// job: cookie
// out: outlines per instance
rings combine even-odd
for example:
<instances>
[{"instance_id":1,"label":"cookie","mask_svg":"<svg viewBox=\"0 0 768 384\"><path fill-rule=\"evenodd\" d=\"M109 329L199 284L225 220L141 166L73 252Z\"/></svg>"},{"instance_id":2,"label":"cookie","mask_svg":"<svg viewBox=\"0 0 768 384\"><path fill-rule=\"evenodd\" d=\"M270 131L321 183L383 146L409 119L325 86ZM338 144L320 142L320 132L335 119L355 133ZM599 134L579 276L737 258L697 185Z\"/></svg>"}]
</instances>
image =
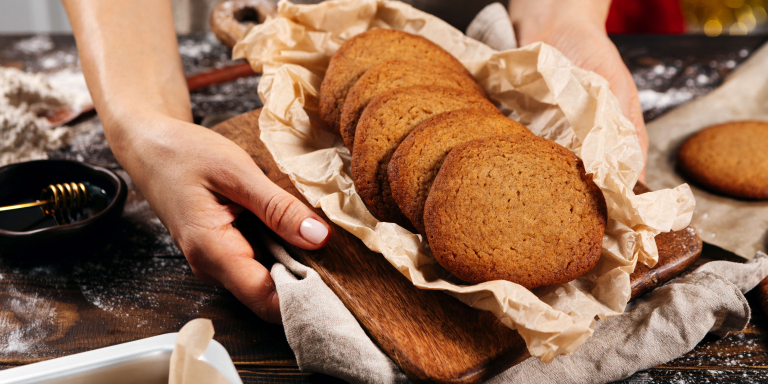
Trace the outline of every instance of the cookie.
<instances>
[{"instance_id":1,"label":"cookie","mask_svg":"<svg viewBox=\"0 0 768 384\"><path fill-rule=\"evenodd\" d=\"M352 155L351 172L358 193L371 210L381 221L394 222L408 228L412 228L409 221L400 211L390 192L387 169L391 157L400 143L410 132L419 123L435 115L453 110L468 108L478 108L490 113L499 113L495 106L479 94L456 89L436 86L414 86L392 90L384 93L372 100L361 116L355 134L354 151Z\"/></svg>"},{"instance_id":2,"label":"cookie","mask_svg":"<svg viewBox=\"0 0 768 384\"><path fill-rule=\"evenodd\" d=\"M409 60L391 60L374 65L369 69L356 81L347 94L341 114L340 127L340 132L346 146L352 151L354 142L354 133L359 119L364 109L373 98L386 91L398 88L417 85L434 85L460 89L475 92L487 98L487 94L472 78L440 64Z\"/></svg>"},{"instance_id":3,"label":"cookie","mask_svg":"<svg viewBox=\"0 0 768 384\"><path fill-rule=\"evenodd\" d=\"M425 202L424 221L429 244L438 262L447 270L462 280L472 283L506 279L529 289L572 281L594 267L600 256L606 221L606 205L602 192L585 172L582 162L567 149L551 141L527 133L478 139L458 146L446 157Z\"/></svg>"},{"instance_id":4,"label":"cookie","mask_svg":"<svg viewBox=\"0 0 768 384\"><path fill-rule=\"evenodd\" d=\"M423 219L424 204L435 176L436 176L444 159L453 148L462 143L485 137L512 134L532 134L525 126L499 113L497 114L475 109L463 109L440 114L424 121L415 128L398 147L389 163L388 174L392 196L403 213L420 233L425 234Z\"/></svg>"},{"instance_id":5,"label":"cookie","mask_svg":"<svg viewBox=\"0 0 768 384\"><path fill-rule=\"evenodd\" d=\"M442 48L423 37L391 29L375 29L356 35L343 44L331 59L321 86L318 105L320 118L327 124L327 128L332 132L339 133L341 113L343 108L347 92L364 72L374 65L381 62L395 59L418 60L441 64L467 76L471 76L460 62Z\"/></svg>"},{"instance_id":6,"label":"cookie","mask_svg":"<svg viewBox=\"0 0 768 384\"><path fill-rule=\"evenodd\" d=\"M692 181L708 190L733 197L749 199L768 199L768 122L748 121L741 121L712 126L697 133L685 141L679 150L677 158L679 170Z\"/></svg>"}]
</instances>

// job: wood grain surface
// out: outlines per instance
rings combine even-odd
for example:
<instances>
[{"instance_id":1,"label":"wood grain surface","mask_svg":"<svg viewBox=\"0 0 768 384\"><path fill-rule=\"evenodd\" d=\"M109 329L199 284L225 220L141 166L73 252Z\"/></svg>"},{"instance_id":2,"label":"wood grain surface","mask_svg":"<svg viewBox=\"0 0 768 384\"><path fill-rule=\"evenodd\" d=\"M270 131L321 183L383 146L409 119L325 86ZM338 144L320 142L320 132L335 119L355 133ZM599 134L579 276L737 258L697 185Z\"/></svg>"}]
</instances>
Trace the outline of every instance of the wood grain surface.
<instances>
[{"instance_id":1,"label":"wood grain surface","mask_svg":"<svg viewBox=\"0 0 768 384\"><path fill-rule=\"evenodd\" d=\"M190 270L184 257L150 258L140 253L132 258L116 253L115 257L74 259L65 253L57 254L57 260L18 260L18 255L3 255L0 279L0 364L15 365L31 363L177 331L187 322L199 317L212 319L216 333L215 339L222 343L236 362L263 362L282 361L294 366L293 354L285 339L282 327L264 322L226 290L200 283Z\"/></svg>"},{"instance_id":2,"label":"wood grain surface","mask_svg":"<svg viewBox=\"0 0 768 384\"><path fill-rule=\"evenodd\" d=\"M382 256L370 250L356 237L330 222L321 210L315 209L333 228L333 234L327 246L318 251L306 251L282 241L292 255L317 271L355 316L372 338L410 378L418 381L467 383L476 382L489 377L528 357L524 342L517 333L505 327L489 312L477 311L440 292L417 289ZM655 269L645 267L632 275L633 298L674 277L694 262L701 252L701 240L694 230L683 230L663 236L659 243L660 261ZM271 155L259 138L258 119L261 110L255 110L226 121L211 128L242 147L271 180L306 203L303 197L293 185L287 176L280 172ZM636 192L648 192L647 187L638 184Z\"/></svg>"}]
</instances>

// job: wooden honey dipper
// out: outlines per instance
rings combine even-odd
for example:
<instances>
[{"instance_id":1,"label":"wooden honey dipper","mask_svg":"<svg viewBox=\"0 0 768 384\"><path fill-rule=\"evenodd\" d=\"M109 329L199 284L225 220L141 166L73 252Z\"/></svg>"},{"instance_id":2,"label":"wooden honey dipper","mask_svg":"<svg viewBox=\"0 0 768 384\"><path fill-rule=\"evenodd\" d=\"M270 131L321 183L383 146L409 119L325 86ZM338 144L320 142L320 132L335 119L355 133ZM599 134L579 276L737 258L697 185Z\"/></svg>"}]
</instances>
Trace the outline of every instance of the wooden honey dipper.
<instances>
[{"instance_id":1,"label":"wooden honey dipper","mask_svg":"<svg viewBox=\"0 0 768 384\"><path fill-rule=\"evenodd\" d=\"M0 212L33 207L42 207L44 213L48 216L62 215L74 210L85 207L89 203L90 199L85 185L85 183L66 183L52 184L42 190L40 199L34 202L18 204L8 206L0 207Z\"/></svg>"}]
</instances>

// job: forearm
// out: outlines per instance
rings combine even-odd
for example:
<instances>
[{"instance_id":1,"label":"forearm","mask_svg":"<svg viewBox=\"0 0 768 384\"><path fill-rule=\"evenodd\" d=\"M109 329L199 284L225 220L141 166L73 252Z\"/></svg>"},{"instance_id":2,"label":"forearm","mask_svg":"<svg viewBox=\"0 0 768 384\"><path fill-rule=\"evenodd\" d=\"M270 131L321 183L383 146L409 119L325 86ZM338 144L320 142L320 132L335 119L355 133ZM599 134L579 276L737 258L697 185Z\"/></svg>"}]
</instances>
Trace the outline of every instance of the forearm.
<instances>
[{"instance_id":1,"label":"forearm","mask_svg":"<svg viewBox=\"0 0 768 384\"><path fill-rule=\"evenodd\" d=\"M139 0L117 1L93 0L64 0L78 45L84 74L113 153L138 187L189 262L193 273L206 283L224 286L263 319L280 322L279 300L268 270L255 259L256 253L248 241L232 223L246 209L257 215L267 226L292 244L307 249L320 249L328 240L331 228L316 214L295 197L272 183L243 149L216 132L192 123L189 95L178 50L169 0Z\"/></svg>"},{"instance_id":2,"label":"forearm","mask_svg":"<svg viewBox=\"0 0 768 384\"><path fill-rule=\"evenodd\" d=\"M108 141L121 162L127 161L122 154L127 146L138 137L146 134L151 124L134 124L136 119L171 118L188 122L192 121L189 97L174 30L170 1L146 0L116 1L86 0L63 0L77 41L82 68L97 111L102 121Z\"/></svg>"}]
</instances>

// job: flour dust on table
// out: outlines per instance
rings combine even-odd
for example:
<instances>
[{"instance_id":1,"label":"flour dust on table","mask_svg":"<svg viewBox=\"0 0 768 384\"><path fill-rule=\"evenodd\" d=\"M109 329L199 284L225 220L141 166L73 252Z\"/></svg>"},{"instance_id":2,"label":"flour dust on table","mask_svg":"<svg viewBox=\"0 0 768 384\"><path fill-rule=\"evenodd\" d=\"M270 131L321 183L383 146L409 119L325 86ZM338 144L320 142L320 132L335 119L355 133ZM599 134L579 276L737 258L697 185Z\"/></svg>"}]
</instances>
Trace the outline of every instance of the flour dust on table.
<instances>
[{"instance_id":1,"label":"flour dust on table","mask_svg":"<svg viewBox=\"0 0 768 384\"><path fill-rule=\"evenodd\" d=\"M59 316L60 312L65 312L73 309L74 305L57 301L34 294L23 294L10 285L4 292L0 292L0 308L4 308L0 314L0 357L14 353L22 353L37 357L40 352L40 343L46 339L52 337L52 333L58 333L66 331L75 319L68 317Z\"/></svg>"},{"instance_id":2,"label":"flour dust on table","mask_svg":"<svg viewBox=\"0 0 768 384\"><path fill-rule=\"evenodd\" d=\"M0 67L0 166L23 161L42 159L47 159L47 152L66 146L74 132L70 127L52 127L45 115L55 109L67 106L74 106L86 102L90 102L90 98L79 92L71 93L62 91L51 84L45 75L26 73L17 69ZM63 85L70 86L78 81L71 75L63 74L57 77ZM82 74L78 72L74 75L82 78Z\"/></svg>"}]
</instances>

